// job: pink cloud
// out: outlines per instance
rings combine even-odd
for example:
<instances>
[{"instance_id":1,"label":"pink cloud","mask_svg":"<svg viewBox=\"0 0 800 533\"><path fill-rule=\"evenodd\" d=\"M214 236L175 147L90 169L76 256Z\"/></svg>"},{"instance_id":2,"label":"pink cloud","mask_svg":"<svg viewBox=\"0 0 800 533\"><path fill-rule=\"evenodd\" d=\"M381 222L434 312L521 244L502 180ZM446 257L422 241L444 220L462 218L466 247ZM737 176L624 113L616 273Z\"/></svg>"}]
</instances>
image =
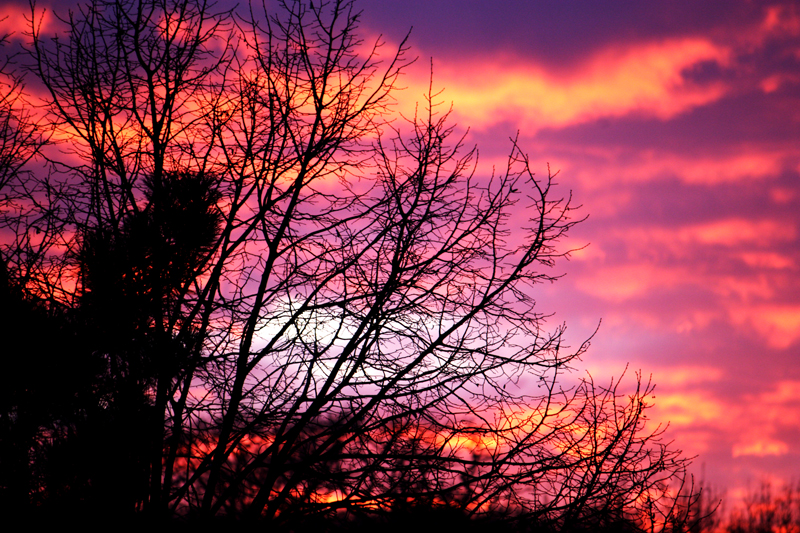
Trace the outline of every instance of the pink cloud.
<instances>
[{"instance_id":1,"label":"pink cloud","mask_svg":"<svg viewBox=\"0 0 800 533\"><path fill-rule=\"evenodd\" d=\"M769 193L772 201L779 204L787 204L795 200L797 193L792 189L784 187L774 187L770 189ZM800 165L798 165L797 171L800 172Z\"/></svg>"},{"instance_id":2,"label":"pink cloud","mask_svg":"<svg viewBox=\"0 0 800 533\"><path fill-rule=\"evenodd\" d=\"M693 241L703 244L730 246L735 246L743 244L766 245L777 242L785 242L794 240L798 234L796 228L783 222L774 220L758 220L731 218L698 225L691 226L680 231L679 235L682 241Z\"/></svg>"},{"instance_id":3,"label":"pink cloud","mask_svg":"<svg viewBox=\"0 0 800 533\"><path fill-rule=\"evenodd\" d=\"M786 170L794 170L800 163L800 150L793 146L781 147L738 146L729 153L699 155L666 151L647 150L634 154L621 153L617 150L610 149L593 151L593 164L573 164L565 171L576 178L589 190L597 190L616 183L638 183L672 179L677 179L686 184L699 185L719 185L754 180L766 181ZM782 199L781 191L775 193Z\"/></svg>"},{"instance_id":4,"label":"pink cloud","mask_svg":"<svg viewBox=\"0 0 800 533\"><path fill-rule=\"evenodd\" d=\"M755 333L769 346L776 349L785 349L800 341L800 306L788 306L764 304L755 306L738 307L732 307L729 311L732 322L748 331Z\"/></svg>"},{"instance_id":5,"label":"pink cloud","mask_svg":"<svg viewBox=\"0 0 800 533\"><path fill-rule=\"evenodd\" d=\"M673 286L686 281L685 273L675 269L660 268L649 264L624 264L591 269L589 273L580 275L575 282L576 287L580 290L595 297L614 302L620 302L649 293L655 287Z\"/></svg>"},{"instance_id":6,"label":"pink cloud","mask_svg":"<svg viewBox=\"0 0 800 533\"><path fill-rule=\"evenodd\" d=\"M756 251L743 252L739 255L740 259L747 265L754 268L774 270L793 269L797 267L796 261L792 258L780 253L767 251L764 252Z\"/></svg>"},{"instance_id":7,"label":"pink cloud","mask_svg":"<svg viewBox=\"0 0 800 533\"><path fill-rule=\"evenodd\" d=\"M795 36L800 35L800 14L796 5L775 5L767 8L764 20L760 26L761 35L782 35Z\"/></svg>"},{"instance_id":8,"label":"pink cloud","mask_svg":"<svg viewBox=\"0 0 800 533\"><path fill-rule=\"evenodd\" d=\"M725 218L711 222L672 227L656 226L622 228L605 233L601 242L576 253L576 258L588 266L574 273L577 277L574 285L584 293L612 302L619 302L647 295L655 290L663 291L682 286L697 286L726 298L733 297L744 300L773 298L790 281L767 273L792 269L795 265L794 259L773 249L776 245L793 242L798 236L797 228L786 222L768 219ZM711 247L727 247L730 260L738 259L741 263L757 270L754 274L721 272L696 260L693 267L666 265L663 261L653 262L654 254L665 258L695 258L699 256L719 256L719 251L711 252ZM629 250L628 257L609 256L602 248L605 242L624 243Z\"/></svg>"},{"instance_id":9,"label":"pink cloud","mask_svg":"<svg viewBox=\"0 0 800 533\"><path fill-rule=\"evenodd\" d=\"M705 246L712 245L730 247L737 247L741 245L769 246L776 243L789 242L797 238L797 228L783 221L771 219L751 219L730 217L703 223L686 225L671 228L659 226L632 228L619 231L629 242L647 243L651 246L672 246L675 251L684 249L687 244Z\"/></svg>"},{"instance_id":10,"label":"pink cloud","mask_svg":"<svg viewBox=\"0 0 800 533\"><path fill-rule=\"evenodd\" d=\"M7 3L4 5L0 5L0 36L10 34L13 40L27 40L24 34L30 32L31 28L31 8L27 3L23 4ZM35 8L35 23L38 29L44 34L53 33L60 22L53 16L53 11L49 6L41 8L41 4Z\"/></svg>"}]
</instances>

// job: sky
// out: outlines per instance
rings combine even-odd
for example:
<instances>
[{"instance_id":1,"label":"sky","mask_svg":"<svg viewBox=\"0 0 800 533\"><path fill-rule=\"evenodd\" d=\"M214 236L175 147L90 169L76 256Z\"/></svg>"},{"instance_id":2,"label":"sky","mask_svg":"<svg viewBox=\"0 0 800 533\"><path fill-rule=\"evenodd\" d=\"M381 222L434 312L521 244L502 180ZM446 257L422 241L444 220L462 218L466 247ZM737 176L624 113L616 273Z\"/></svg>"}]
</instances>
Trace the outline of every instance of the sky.
<instances>
[{"instance_id":1,"label":"sky","mask_svg":"<svg viewBox=\"0 0 800 533\"><path fill-rule=\"evenodd\" d=\"M639 369L656 384L652 423L670 423L666 436L694 460L693 473L727 495L730 505L765 480L775 484L800 478L800 133L800 7L793 2L715 1L644 2L435 0L364 0L362 30L369 39L382 35L389 45L398 44L410 29L411 54L419 58L401 82L407 87L399 101L420 99L429 85L432 60L433 85L459 125L469 128L468 142L479 146L481 170L502 169L514 135L539 174L546 175L548 162L588 219L573 230L566 248L589 245L558 266L565 277L540 290L541 310L554 313L553 324L565 322L575 346L601 324L579 371L589 371L600 383L628 369L627 380Z\"/></svg>"},{"instance_id":2,"label":"sky","mask_svg":"<svg viewBox=\"0 0 800 533\"><path fill-rule=\"evenodd\" d=\"M800 145L800 7L792 2L729 0L618 1L358 0L363 15L360 30L367 42L383 36L387 52L409 33L410 54L418 58L402 78L397 107L406 110L428 90L432 65L433 85L461 128L469 128L468 143L480 147L480 173L503 168L514 135L540 176L557 169L560 190L571 193L587 220L574 228L564 248L582 248L556 267L565 275L555 284L541 287L538 299L542 311L555 313L551 324L567 323L569 338L576 346L601 325L581 366L599 381L639 370L658 385L651 414L653 424L669 422L668 438L694 460L693 472L735 500L762 481L800 480ZM11 2L0 13L12 13Z\"/></svg>"}]
</instances>

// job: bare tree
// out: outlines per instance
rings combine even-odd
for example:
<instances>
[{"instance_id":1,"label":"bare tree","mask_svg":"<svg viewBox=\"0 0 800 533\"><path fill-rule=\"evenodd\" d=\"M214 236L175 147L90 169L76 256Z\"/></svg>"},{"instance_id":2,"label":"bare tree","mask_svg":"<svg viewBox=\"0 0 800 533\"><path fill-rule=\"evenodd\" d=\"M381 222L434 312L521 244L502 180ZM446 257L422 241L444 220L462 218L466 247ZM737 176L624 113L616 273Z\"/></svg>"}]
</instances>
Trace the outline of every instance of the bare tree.
<instances>
[{"instance_id":1,"label":"bare tree","mask_svg":"<svg viewBox=\"0 0 800 533\"><path fill-rule=\"evenodd\" d=\"M644 426L652 385L637 377L635 390L623 390L618 380L601 387L588 377L563 384L589 342L571 351L562 346L564 325L548 330L535 298L536 285L556 280L552 267L566 254L558 242L577 221L570 199L557 196L553 174L536 178L524 153L512 139L507 168L488 176L477 172L477 150L465 148L432 90L413 119L392 121L390 107L402 68L408 64L406 44L387 56L380 41L367 48L357 34L359 15L351 1L281 2L276 11L252 10L241 16L184 0L98 0L65 19L66 37L47 41L32 21L32 68L47 88L50 121L67 143L36 191L62 191L38 202L63 246L29 270L29 288L97 318L129 302L125 333L94 349L104 357L111 383L135 382L146 407L136 429L146 435L146 487L129 499L155 513L229 514L285 522L297 516L378 513L418 503L456 508L471 516L495 514L568 528L577 523L618 515L638 519L665 504L666 485L683 473L687 460ZM186 219L205 229L202 238L190 240ZM137 379L130 367L148 361Z\"/></svg>"},{"instance_id":2,"label":"bare tree","mask_svg":"<svg viewBox=\"0 0 800 533\"><path fill-rule=\"evenodd\" d=\"M216 249L219 212L213 156L215 129L219 127L215 107L229 98L222 92L233 55L230 12L213 13L207 5L190 2L94 2L65 18L66 39L43 40L39 31L37 11L32 13L31 67L49 93L49 118L63 146L61 155L50 157L52 172L30 182L30 197L39 208L40 219L48 221L51 253L23 254L18 264L32 264L28 290L91 313L89 329L105 334L93 336L94 350L105 358L116 402L117 418L139 420L129 432L129 462L141 464L148 480L129 481L135 505L158 509L161 501L163 456L173 454L181 431L181 394L185 395L200 348L193 316L184 314L205 304L194 302L193 285ZM126 311L115 315L111 303ZM173 429L167 429L172 419L178 420ZM152 405L142 408L143 398Z\"/></svg>"},{"instance_id":3,"label":"bare tree","mask_svg":"<svg viewBox=\"0 0 800 533\"><path fill-rule=\"evenodd\" d=\"M29 204L30 188L27 183L31 175L28 165L40 152L47 142L48 134L44 125L31 111L31 103L25 89L24 76L17 63L20 50L12 41L12 34L0 35L0 48L4 54L0 62L0 229L6 239L11 235L15 235L19 240L13 245L7 246L4 252L26 248L30 252L34 248L32 240L42 240L28 234L28 230L41 233L36 219L29 216L34 211ZM4 262L11 259L7 253L3 253ZM25 268L14 268L14 274L21 272Z\"/></svg>"},{"instance_id":4,"label":"bare tree","mask_svg":"<svg viewBox=\"0 0 800 533\"><path fill-rule=\"evenodd\" d=\"M733 533L770 533L784 531L797 531L800 527L800 501L798 497L798 486L796 482L789 482L776 490L768 481L762 481L759 487L754 490L750 490L741 503L730 515L721 530Z\"/></svg>"},{"instance_id":5,"label":"bare tree","mask_svg":"<svg viewBox=\"0 0 800 533\"><path fill-rule=\"evenodd\" d=\"M23 80L14 69L14 54L7 53L0 64L0 190L5 191L27 162L36 155L42 144L40 133L37 129L30 112L24 109L25 100ZM0 39L0 46L7 47L9 43L11 35L2 35Z\"/></svg>"}]
</instances>

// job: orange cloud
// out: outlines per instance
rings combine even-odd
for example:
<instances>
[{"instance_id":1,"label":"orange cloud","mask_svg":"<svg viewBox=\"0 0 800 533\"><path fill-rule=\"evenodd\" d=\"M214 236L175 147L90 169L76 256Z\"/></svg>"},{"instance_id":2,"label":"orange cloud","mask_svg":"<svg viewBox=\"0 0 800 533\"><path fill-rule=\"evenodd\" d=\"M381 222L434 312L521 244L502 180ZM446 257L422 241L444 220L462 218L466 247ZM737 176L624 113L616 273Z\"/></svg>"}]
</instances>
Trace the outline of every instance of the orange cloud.
<instances>
[{"instance_id":1,"label":"orange cloud","mask_svg":"<svg viewBox=\"0 0 800 533\"><path fill-rule=\"evenodd\" d=\"M669 393L657 392L649 422L653 427L669 422L676 435L680 435L682 445L693 453L701 453L721 445L723 449L729 449L733 458L750 456L759 457L785 455L792 451L793 446L780 435L784 428L795 428L800 422L800 415L795 408L800 398L800 381L783 380L777 383L770 389L759 393L723 398L704 388L699 380L693 380L693 372L700 374L711 373L712 381L724 377L721 370L713 367L683 367L687 372L688 380L683 383L671 378L672 369L665 368L655 373L654 380L667 386ZM749 422L745 425L741 424L742 419Z\"/></svg>"},{"instance_id":2,"label":"orange cloud","mask_svg":"<svg viewBox=\"0 0 800 533\"><path fill-rule=\"evenodd\" d=\"M636 265L630 264L591 270L591 274L580 276L575 283L576 287L583 292L602 299L615 302L621 302L647 293L656 287L672 286L686 281L685 274L676 270L658 268L651 265Z\"/></svg>"},{"instance_id":3,"label":"orange cloud","mask_svg":"<svg viewBox=\"0 0 800 533\"><path fill-rule=\"evenodd\" d=\"M728 68L737 68L737 56L762 48L772 39L800 35L800 14L794 6L773 6L765 10L763 21L750 27L709 38L704 36L681 37L611 46L588 53L589 57L565 74L510 53L497 53L484 57L467 56L462 60L451 60L434 68L434 86L445 89L438 100L456 103L454 114L464 123L478 130L508 121L531 133L545 127L560 128L604 118L624 117L633 114L668 119L725 97L733 88L722 82L696 83L685 74L697 66L712 63ZM703 182L712 178L723 182L740 175L761 175L774 163L765 158L751 158L746 155L736 156L736 165L728 164L718 169L712 160L707 167L689 170L689 178ZM406 71L405 83L409 90L398 96L400 109L407 115L412 114L416 103L428 89L431 77L428 67L421 62ZM754 83L766 93L777 91L784 83L797 81L795 74L774 74Z\"/></svg>"},{"instance_id":4,"label":"orange cloud","mask_svg":"<svg viewBox=\"0 0 800 533\"><path fill-rule=\"evenodd\" d=\"M670 387L693 385L704 383L719 382L723 377L723 373L722 369L711 366L678 366L676 367L663 367L654 371L658 378L658 384Z\"/></svg>"},{"instance_id":5,"label":"orange cloud","mask_svg":"<svg viewBox=\"0 0 800 533\"><path fill-rule=\"evenodd\" d=\"M648 424L651 428L669 423L672 435L680 437L681 444L688 453L706 453L715 448L729 450L733 458L751 456L760 457L785 455L791 451L792 446L779 436L782 428L796 426L800 421L786 416L800 397L800 382L787 382L776 385L775 389L743 398L722 398L703 388L681 389L681 384L677 382L669 385L670 393L657 392ZM670 369L664 369L655 375L654 380L668 384ZM694 387L694 383L686 382L683 386ZM740 420L749 420L746 426L741 425ZM706 371L698 367L699 372Z\"/></svg>"},{"instance_id":6,"label":"orange cloud","mask_svg":"<svg viewBox=\"0 0 800 533\"><path fill-rule=\"evenodd\" d=\"M520 59L511 57L469 58L469 64L448 64L435 67L435 84L446 88L444 98L458 103L454 113L473 127L484 128L509 120L530 131L545 127L562 127L606 117L619 117L635 113L666 119L721 98L728 90L721 84L697 85L686 79L683 72L703 62L729 63L729 49L702 38L682 38L623 47L615 46L596 53L573 73L563 76L552 74L542 66L526 64ZM415 98L429 85L428 73L416 70L409 81L410 90L403 96Z\"/></svg>"},{"instance_id":7,"label":"orange cloud","mask_svg":"<svg viewBox=\"0 0 800 533\"><path fill-rule=\"evenodd\" d=\"M761 457L773 455L783 455L789 452L789 448L787 444L778 440L772 439L762 439L758 440L735 444L732 449L732 454L733 458L749 455Z\"/></svg>"},{"instance_id":8,"label":"orange cloud","mask_svg":"<svg viewBox=\"0 0 800 533\"><path fill-rule=\"evenodd\" d=\"M655 409L657 416L660 420L667 421L673 426L689 426L697 424L710 424L715 425L723 423L729 410L718 398L714 398L710 393L699 391L656 394Z\"/></svg>"}]
</instances>

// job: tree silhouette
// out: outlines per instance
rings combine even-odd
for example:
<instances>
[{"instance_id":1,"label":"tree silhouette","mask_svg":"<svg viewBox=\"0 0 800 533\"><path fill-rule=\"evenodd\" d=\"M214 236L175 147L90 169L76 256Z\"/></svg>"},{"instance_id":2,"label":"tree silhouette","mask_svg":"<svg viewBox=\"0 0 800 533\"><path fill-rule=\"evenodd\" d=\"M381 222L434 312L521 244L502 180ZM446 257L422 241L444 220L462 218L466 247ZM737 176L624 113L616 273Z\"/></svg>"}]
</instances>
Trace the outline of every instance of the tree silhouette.
<instances>
[{"instance_id":1,"label":"tree silhouette","mask_svg":"<svg viewBox=\"0 0 800 533\"><path fill-rule=\"evenodd\" d=\"M103 226L85 229L77 262L81 275L80 311L91 331L92 351L105 359L107 371L108 408L118 422L119 442L124 444L128 465L139 465L138 474L131 473L127 486L139 488L139 493L128 498L140 502L146 501L149 474L161 472L165 414L169 395L178 381L194 370L202 344L191 324L175 324L186 319L182 301L192 289L191 285L204 270L219 233L220 215L216 207L219 196L212 178L194 174L166 172L160 186L151 175L144 180L144 208L126 215L116 233ZM151 428L142 435L142 427Z\"/></svg>"},{"instance_id":2,"label":"tree silhouette","mask_svg":"<svg viewBox=\"0 0 800 533\"><path fill-rule=\"evenodd\" d=\"M798 487L796 482L791 482L776 490L768 481L762 481L759 487L754 490L749 490L739 507L733 511L721 530L731 533L770 533L784 531L797 531L800 527L800 499L798 499Z\"/></svg>"},{"instance_id":3,"label":"tree silhouette","mask_svg":"<svg viewBox=\"0 0 800 533\"><path fill-rule=\"evenodd\" d=\"M8 193L9 185L18 178L24 167L38 152L44 142L43 133L26 107L23 77L18 74L14 67L15 53L6 53L0 64L0 189L6 193L0 205L5 209L9 203ZM9 45L11 34L0 35L0 47L4 48Z\"/></svg>"},{"instance_id":4,"label":"tree silhouette","mask_svg":"<svg viewBox=\"0 0 800 533\"><path fill-rule=\"evenodd\" d=\"M635 390L567 376L589 342L570 351L563 346L564 325L546 330L545 315L535 304L536 286L556 279L552 266L566 254L558 242L577 221L571 199L558 196L553 174L536 178L524 153L513 139L506 169L486 177L476 172L477 150L466 148L432 90L412 119L394 121L389 107L401 70L408 64L406 43L386 57L380 41L367 48L357 34L359 15L351 1L281 2L276 11L235 14L185 0L96 1L67 18L62 39L45 40L32 16L31 68L48 90L48 120L65 142L49 173L35 174L26 190L45 234L34 247L4 247L4 258L28 298L52 301L82 318L88 352L103 362L99 402L111 418L118 455L131 471L116 489L129 513L139 508L153 515L225 515L289 525L318 518L340 522L427 508L474 518L491 516L566 530L623 519L635 524L672 513L666 486L684 471L687 460L644 425L653 385L637 376ZM16 235L28 235L33 218L18 218Z\"/></svg>"}]
</instances>

